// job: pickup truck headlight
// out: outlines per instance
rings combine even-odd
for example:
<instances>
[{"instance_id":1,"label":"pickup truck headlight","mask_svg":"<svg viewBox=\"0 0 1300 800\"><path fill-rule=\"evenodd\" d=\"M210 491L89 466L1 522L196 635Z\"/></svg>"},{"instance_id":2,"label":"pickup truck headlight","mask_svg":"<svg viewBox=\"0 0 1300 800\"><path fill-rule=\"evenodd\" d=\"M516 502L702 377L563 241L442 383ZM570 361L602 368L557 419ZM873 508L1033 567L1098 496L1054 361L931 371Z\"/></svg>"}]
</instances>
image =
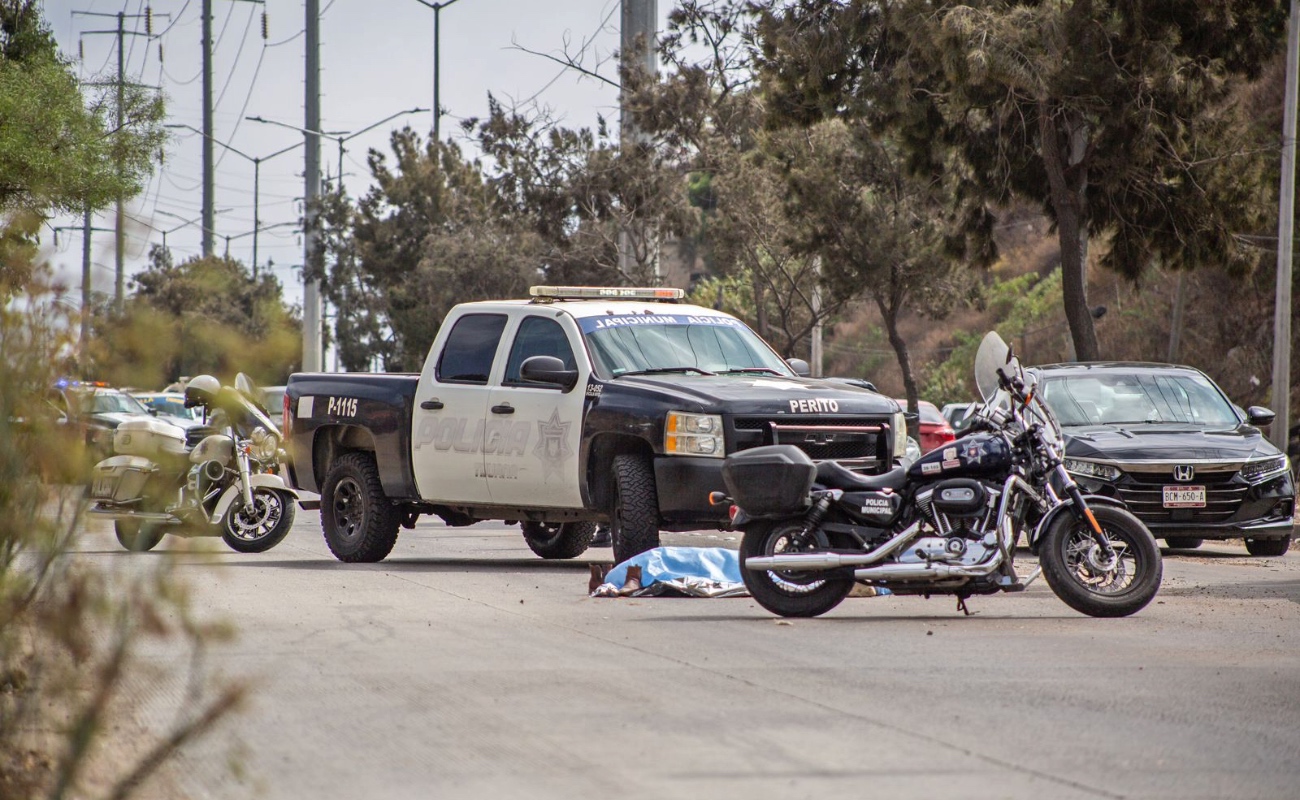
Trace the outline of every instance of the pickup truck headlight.
<instances>
[{"instance_id":1,"label":"pickup truck headlight","mask_svg":"<svg viewBox=\"0 0 1300 800\"><path fill-rule=\"evenodd\" d=\"M252 454L258 460L264 462L275 462L279 449L279 442L277 436L262 427L256 427L251 434Z\"/></svg>"},{"instance_id":2,"label":"pickup truck headlight","mask_svg":"<svg viewBox=\"0 0 1300 800\"><path fill-rule=\"evenodd\" d=\"M664 449L667 454L713 457L720 458L725 457L722 418L718 415L707 415L673 411L668 413L666 420Z\"/></svg>"},{"instance_id":3,"label":"pickup truck headlight","mask_svg":"<svg viewBox=\"0 0 1300 800\"><path fill-rule=\"evenodd\" d=\"M1282 455L1249 462L1241 470L1242 478L1251 483L1257 483L1285 473L1291 468L1287 455Z\"/></svg>"},{"instance_id":4,"label":"pickup truck headlight","mask_svg":"<svg viewBox=\"0 0 1300 800\"><path fill-rule=\"evenodd\" d=\"M893 445L891 453L891 458L895 459L902 458L906 456L908 437L906 419L903 410L893 414L891 422L893 433Z\"/></svg>"},{"instance_id":5,"label":"pickup truck headlight","mask_svg":"<svg viewBox=\"0 0 1300 800\"><path fill-rule=\"evenodd\" d=\"M1110 481L1114 481L1120 477L1121 471L1113 466L1075 459L1064 459L1064 466L1068 472L1078 475Z\"/></svg>"}]
</instances>

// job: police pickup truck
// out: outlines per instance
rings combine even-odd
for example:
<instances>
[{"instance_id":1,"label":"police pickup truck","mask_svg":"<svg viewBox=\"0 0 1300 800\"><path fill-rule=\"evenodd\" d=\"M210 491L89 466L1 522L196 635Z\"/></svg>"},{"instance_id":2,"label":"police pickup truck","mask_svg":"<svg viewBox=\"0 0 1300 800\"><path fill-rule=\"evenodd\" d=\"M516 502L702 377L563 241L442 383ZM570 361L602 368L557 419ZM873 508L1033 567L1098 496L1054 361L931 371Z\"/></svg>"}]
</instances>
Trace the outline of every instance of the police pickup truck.
<instances>
[{"instance_id":1,"label":"police pickup truck","mask_svg":"<svg viewBox=\"0 0 1300 800\"><path fill-rule=\"evenodd\" d=\"M284 426L296 488L319 493L323 537L336 557L347 562L378 562L392 550L400 525L411 529L420 514L438 515L450 526L495 519L521 523L528 546L542 558L572 558L586 550L599 520L609 522L618 561L659 545L659 532L726 527L727 507L709 505L710 491L722 491L721 467L726 454L766 444L793 443L815 459L832 459L869 475L889 469L907 441L904 417L895 401L867 389L809 378L805 361L785 361L741 321L720 311L680 303L681 289L532 287L530 299L459 304L446 316L420 374L303 373L290 376L284 402Z\"/></svg>"}]
</instances>

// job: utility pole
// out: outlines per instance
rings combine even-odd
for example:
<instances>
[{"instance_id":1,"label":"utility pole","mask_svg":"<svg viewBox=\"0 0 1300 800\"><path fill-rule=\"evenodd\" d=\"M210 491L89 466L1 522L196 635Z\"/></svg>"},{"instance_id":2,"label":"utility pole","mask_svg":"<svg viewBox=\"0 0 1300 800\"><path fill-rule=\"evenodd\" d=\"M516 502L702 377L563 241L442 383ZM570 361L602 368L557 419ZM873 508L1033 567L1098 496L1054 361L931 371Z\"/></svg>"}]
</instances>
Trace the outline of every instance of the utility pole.
<instances>
[{"instance_id":1,"label":"utility pole","mask_svg":"<svg viewBox=\"0 0 1300 800\"><path fill-rule=\"evenodd\" d=\"M317 265L317 203L320 185L320 52L319 25L320 11L319 0L305 0L306 17L305 24L306 38L305 119L303 132L305 145L304 172L304 203L305 209L304 254L305 272ZM302 371L319 372L323 365L320 285L318 280L308 279L304 288Z\"/></svg>"},{"instance_id":2,"label":"utility pole","mask_svg":"<svg viewBox=\"0 0 1300 800\"><path fill-rule=\"evenodd\" d=\"M621 74L625 76L633 71L639 70L652 75L656 73L655 37L657 29L657 0L621 0L620 56ZM630 228L636 228L639 240L645 240L647 220L629 220L628 227L619 232L619 269L624 276L631 274L637 265L633 245L633 235ZM642 141L642 134L637 128L634 116L628 106L626 89L620 89L620 146L625 151L638 146ZM654 277L659 278L658 256L647 253L647 257L654 259Z\"/></svg>"},{"instance_id":3,"label":"utility pole","mask_svg":"<svg viewBox=\"0 0 1300 800\"><path fill-rule=\"evenodd\" d=\"M1300 60L1300 0L1291 0L1287 52L1284 115L1284 128L1282 134L1277 273L1274 334L1272 389L1272 410L1277 414L1271 428L1271 440L1281 451L1286 452L1290 422L1291 301L1295 179L1296 124L1297 120L1297 73Z\"/></svg>"},{"instance_id":4,"label":"utility pole","mask_svg":"<svg viewBox=\"0 0 1300 800\"><path fill-rule=\"evenodd\" d=\"M111 233L114 229L93 227L93 211L88 206L83 208L83 225L58 226L54 228L55 245L57 248L59 232L65 230L79 230L82 234L82 270L81 293L81 313L78 354L84 353L89 334L90 313L93 305L92 298L92 266L91 257L92 253L91 240L93 232Z\"/></svg>"},{"instance_id":5,"label":"utility pole","mask_svg":"<svg viewBox=\"0 0 1300 800\"><path fill-rule=\"evenodd\" d=\"M116 20L116 28L112 30L84 31L80 36L107 34L116 36L117 60L117 76L113 84L116 90L116 112L114 120L115 126L119 131L124 127L125 82L125 54L123 44L125 35L142 36L153 39L152 26L153 13L149 7L144 14L135 14L74 11L74 15L112 18ZM120 315L124 309L124 275L125 197L119 193L116 199L115 222L115 310ZM125 19L145 19L146 32L125 30ZM122 167L120 155L115 155L120 179ZM169 15L157 15L164 18Z\"/></svg>"},{"instance_id":6,"label":"utility pole","mask_svg":"<svg viewBox=\"0 0 1300 800\"><path fill-rule=\"evenodd\" d=\"M215 215L215 191L213 137L212 30L212 0L202 0L201 16L202 80L202 172L202 257L207 258L213 255Z\"/></svg>"},{"instance_id":7,"label":"utility pole","mask_svg":"<svg viewBox=\"0 0 1300 800\"><path fill-rule=\"evenodd\" d=\"M215 235L215 166L213 145L214 139L213 116L214 112L213 89L213 71L212 0L202 0L201 12L202 86L202 174L202 254L205 258L213 255ZM266 15L263 11L262 24L262 38L267 39ZM264 4L264 0L244 0L248 2Z\"/></svg>"}]
</instances>

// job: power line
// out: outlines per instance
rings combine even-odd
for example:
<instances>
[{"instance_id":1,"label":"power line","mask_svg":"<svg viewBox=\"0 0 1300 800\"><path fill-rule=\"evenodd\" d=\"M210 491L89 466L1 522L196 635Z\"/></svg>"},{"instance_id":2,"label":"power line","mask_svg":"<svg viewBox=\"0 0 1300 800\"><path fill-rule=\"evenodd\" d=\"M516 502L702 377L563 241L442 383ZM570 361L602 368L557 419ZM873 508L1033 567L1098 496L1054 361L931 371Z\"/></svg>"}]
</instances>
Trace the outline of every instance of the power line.
<instances>
[{"instance_id":1,"label":"power line","mask_svg":"<svg viewBox=\"0 0 1300 800\"><path fill-rule=\"evenodd\" d=\"M248 18L245 29L241 37L237 51L234 57L232 67L213 106L220 106L225 94L234 78L243 49L247 41L254 15L254 9L250 8L250 12Z\"/></svg>"},{"instance_id":2,"label":"power line","mask_svg":"<svg viewBox=\"0 0 1300 800\"><path fill-rule=\"evenodd\" d=\"M240 111L230 135L232 141L243 120L249 103L254 92L266 52L267 46L264 44L255 67L253 77L243 103ZM225 154L223 151L223 159Z\"/></svg>"}]
</instances>

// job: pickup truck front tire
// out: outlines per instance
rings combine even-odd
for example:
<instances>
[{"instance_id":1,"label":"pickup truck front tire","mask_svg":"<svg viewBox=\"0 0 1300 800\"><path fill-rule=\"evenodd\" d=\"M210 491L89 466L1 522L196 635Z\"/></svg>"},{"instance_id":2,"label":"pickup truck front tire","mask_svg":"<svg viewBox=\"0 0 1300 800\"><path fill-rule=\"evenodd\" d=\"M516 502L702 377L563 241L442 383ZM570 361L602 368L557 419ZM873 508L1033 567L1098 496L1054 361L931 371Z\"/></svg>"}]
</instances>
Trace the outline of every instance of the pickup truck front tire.
<instances>
[{"instance_id":1,"label":"pickup truck front tire","mask_svg":"<svg viewBox=\"0 0 1300 800\"><path fill-rule=\"evenodd\" d=\"M351 563L379 562L390 553L397 539L400 517L396 508L388 500L383 491L373 454L366 452L353 452L340 457L329 470L322 488L321 520L324 537L329 548L338 560Z\"/></svg>"},{"instance_id":2,"label":"pickup truck front tire","mask_svg":"<svg viewBox=\"0 0 1300 800\"><path fill-rule=\"evenodd\" d=\"M544 559L569 559L577 557L587 550L596 530L596 523L583 521L563 523L523 522L522 527L526 543L533 552Z\"/></svg>"},{"instance_id":3,"label":"pickup truck front tire","mask_svg":"<svg viewBox=\"0 0 1300 800\"><path fill-rule=\"evenodd\" d=\"M657 492L653 467L645 456L634 454L622 454L614 457L612 464L614 476L614 501L611 516L611 532L615 561L621 563L634 556L657 547L660 543L658 525L659 518Z\"/></svg>"}]
</instances>

